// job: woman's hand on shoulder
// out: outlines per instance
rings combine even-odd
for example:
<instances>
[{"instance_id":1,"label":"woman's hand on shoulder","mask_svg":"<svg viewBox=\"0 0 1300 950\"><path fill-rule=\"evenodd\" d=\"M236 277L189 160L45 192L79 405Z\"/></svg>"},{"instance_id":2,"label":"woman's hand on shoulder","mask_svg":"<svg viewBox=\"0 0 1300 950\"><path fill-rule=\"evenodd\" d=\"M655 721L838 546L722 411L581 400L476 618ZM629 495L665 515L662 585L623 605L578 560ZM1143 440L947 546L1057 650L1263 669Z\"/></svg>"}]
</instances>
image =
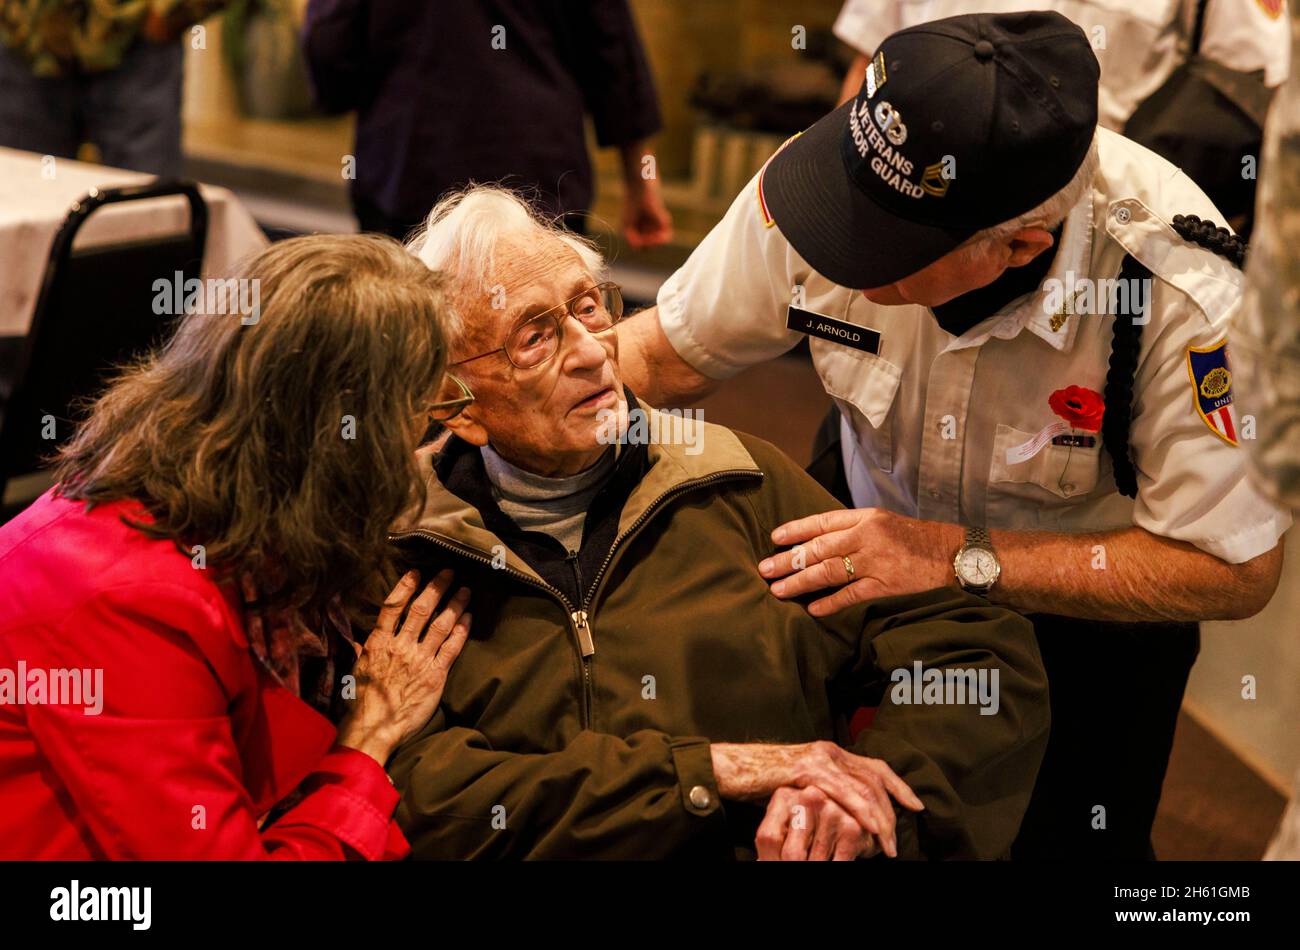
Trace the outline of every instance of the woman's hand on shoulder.
<instances>
[{"instance_id":1,"label":"woman's hand on shoulder","mask_svg":"<svg viewBox=\"0 0 1300 950\"><path fill-rule=\"evenodd\" d=\"M472 617L466 610L471 592L462 586L449 599L446 595L453 583L453 572L445 569L420 590L418 572L412 571L403 576L388 597L354 667L356 695L339 728L338 744L364 751L383 765L398 745L424 727L439 704L451 666L467 639Z\"/></svg>"}]
</instances>

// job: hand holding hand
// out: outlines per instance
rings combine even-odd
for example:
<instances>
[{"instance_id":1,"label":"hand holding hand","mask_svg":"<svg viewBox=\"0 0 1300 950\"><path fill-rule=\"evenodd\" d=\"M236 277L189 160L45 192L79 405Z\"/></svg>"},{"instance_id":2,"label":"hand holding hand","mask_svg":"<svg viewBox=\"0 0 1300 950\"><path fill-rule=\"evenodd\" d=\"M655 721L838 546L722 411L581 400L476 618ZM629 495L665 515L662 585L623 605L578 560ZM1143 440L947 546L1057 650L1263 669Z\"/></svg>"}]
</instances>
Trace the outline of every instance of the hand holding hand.
<instances>
[{"instance_id":1,"label":"hand holding hand","mask_svg":"<svg viewBox=\"0 0 1300 950\"><path fill-rule=\"evenodd\" d=\"M756 844L759 860L810 861L843 861L872 856L879 852L878 839L868 831L848 812L815 786L800 789L787 786L777 790L770 799L765 817L758 830Z\"/></svg>"},{"instance_id":2,"label":"hand holding hand","mask_svg":"<svg viewBox=\"0 0 1300 950\"><path fill-rule=\"evenodd\" d=\"M849 815L866 831L876 836L887 854L896 857L895 814L891 797L910 810L921 811L925 806L906 783L882 760L856 755L827 740L797 745L715 743L711 745L714 772L720 795L725 799L744 801L763 801L785 786L800 789L815 787Z\"/></svg>"}]
</instances>

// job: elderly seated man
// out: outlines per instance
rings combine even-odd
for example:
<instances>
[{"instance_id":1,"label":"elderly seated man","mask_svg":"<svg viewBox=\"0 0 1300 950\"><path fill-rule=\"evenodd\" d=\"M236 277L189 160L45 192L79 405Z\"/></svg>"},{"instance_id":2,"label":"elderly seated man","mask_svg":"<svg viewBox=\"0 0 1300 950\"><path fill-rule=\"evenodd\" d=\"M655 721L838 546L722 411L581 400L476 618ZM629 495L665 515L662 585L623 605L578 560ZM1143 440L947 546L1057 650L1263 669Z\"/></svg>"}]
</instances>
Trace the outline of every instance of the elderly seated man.
<instances>
[{"instance_id":1,"label":"elderly seated man","mask_svg":"<svg viewBox=\"0 0 1300 950\"><path fill-rule=\"evenodd\" d=\"M394 536L409 562L429 574L450 569L471 592L475 623L428 728L395 753L389 771L402 796L396 818L419 858L661 858L694 856L824 859L874 856L996 858L1005 854L1020 825L1046 742L1049 716L1044 672L1028 621L955 588L870 602L823 619L771 594L756 565L772 553L771 530L782 523L834 507L833 499L781 451L752 436L647 410L620 383L616 325L624 306L597 253L581 239L552 227L507 191L479 186L439 202L410 249L449 279L451 391L437 405L453 434L437 457L426 458L428 501ZM846 719L862 705L879 706L873 723L850 742Z\"/></svg>"}]
</instances>

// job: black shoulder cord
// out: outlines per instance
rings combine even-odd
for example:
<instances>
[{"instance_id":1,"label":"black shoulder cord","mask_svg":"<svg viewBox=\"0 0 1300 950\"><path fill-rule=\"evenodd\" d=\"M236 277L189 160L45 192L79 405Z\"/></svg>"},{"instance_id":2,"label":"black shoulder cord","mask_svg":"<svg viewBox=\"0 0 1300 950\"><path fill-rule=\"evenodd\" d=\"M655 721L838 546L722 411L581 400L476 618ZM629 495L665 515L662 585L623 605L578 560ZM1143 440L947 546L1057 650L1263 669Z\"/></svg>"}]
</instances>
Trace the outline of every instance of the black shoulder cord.
<instances>
[{"instance_id":1,"label":"black shoulder cord","mask_svg":"<svg viewBox=\"0 0 1300 950\"><path fill-rule=\"evenodd\" d=\"M1129 439L1132 410L1134 377L1140 352L1143 325L1127 318L1132 314L1117 314L1114 321L1111 351L1104 395L1105 410L1101 432L1103 444L1112 459L1116 489L1124 496L1137 497L1136 470L1131 457ZM1227 229L1193 215L1175 215L1171 226L1180 237L1220 255L1239 268L1243 267L1248 246ZM1128 281L1150 279L1150 271L1128 254L1121 268L1120 279Z\"/></svg>"},{"instance_id":2,"label":"black shoulder cord","mask_svg":"<svg viewBox=\"0 0 1300 950\"><path fill-rule=\"evenodd\" d=\"M1190 53L1194 56L1199 54L1203 42L1204 30L1208 0L1198 0L1190 42Z\"/></svg>"}]
</instances>

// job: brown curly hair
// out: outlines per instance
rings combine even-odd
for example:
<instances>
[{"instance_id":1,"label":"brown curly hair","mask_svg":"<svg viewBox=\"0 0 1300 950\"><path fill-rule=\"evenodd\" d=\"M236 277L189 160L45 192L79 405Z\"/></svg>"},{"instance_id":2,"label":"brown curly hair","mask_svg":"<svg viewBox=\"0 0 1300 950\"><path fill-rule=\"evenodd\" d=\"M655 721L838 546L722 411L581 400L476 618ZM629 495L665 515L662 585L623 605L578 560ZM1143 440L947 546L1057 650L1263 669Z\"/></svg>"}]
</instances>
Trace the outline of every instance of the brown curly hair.
<instances>
[{"instance_id":1,"label":"brown curly hair","mask_svg":"<svg viewBox=\"0 0 1300 950\"><path fill-rule=\"evenodd\" d=\"M302 607L317 611L338 594L353 617L367 616L384 597L378 569L387 556L387 528L401 514L424 499L413 457L445 364L441 279L393 240L379 235L321 235L281 240L247 261L238 276L259 282L260 317L248 326L236 315L187 314L164 347L119 372L56 457L60 494L94 503L120 499L138 499L154 520L131 525L153 537L171 538L184 550L203 544L208 565L230 576L253 575L268 607Z\"/></svg>"}]
</instances>

